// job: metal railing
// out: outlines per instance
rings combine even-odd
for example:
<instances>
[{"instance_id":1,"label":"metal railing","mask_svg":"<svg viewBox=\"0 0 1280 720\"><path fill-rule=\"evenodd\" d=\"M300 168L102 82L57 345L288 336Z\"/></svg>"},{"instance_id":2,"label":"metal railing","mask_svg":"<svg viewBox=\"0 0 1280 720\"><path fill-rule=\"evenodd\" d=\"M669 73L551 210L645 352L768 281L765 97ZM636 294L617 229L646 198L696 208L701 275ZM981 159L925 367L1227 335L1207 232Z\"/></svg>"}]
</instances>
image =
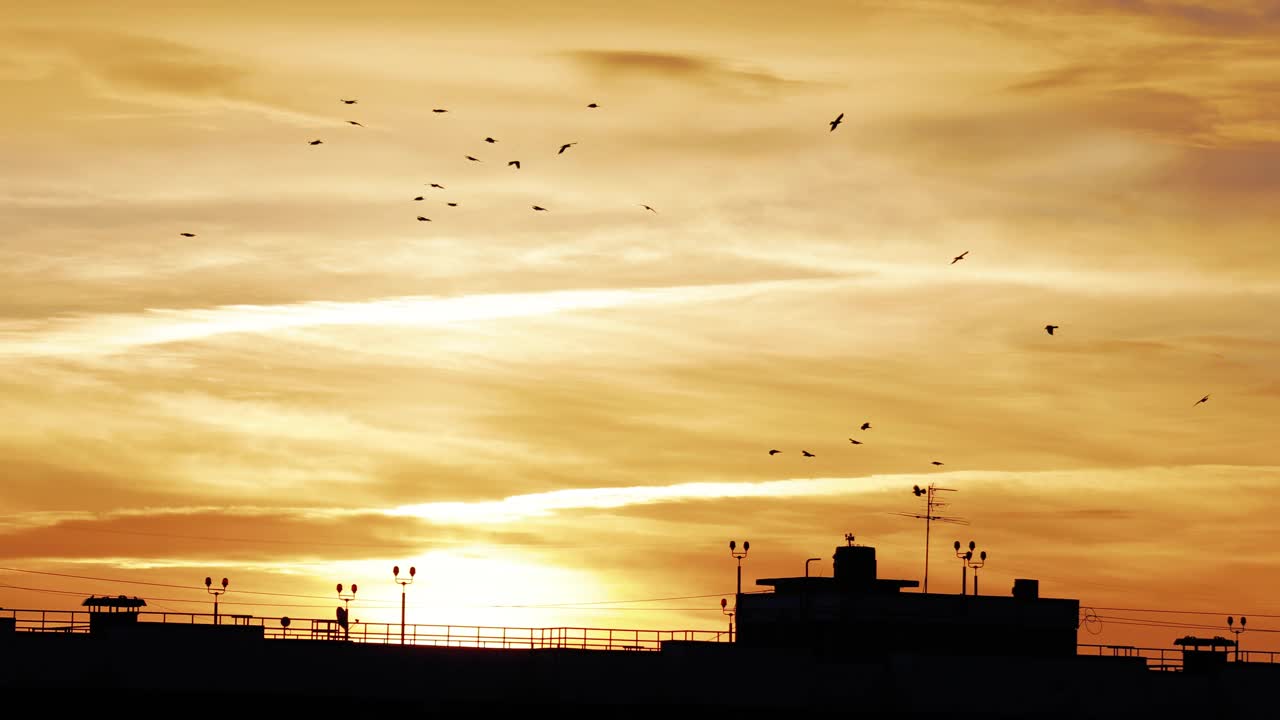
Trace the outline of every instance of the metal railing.
<instances>
[{"instance_id":1,"label":"metal railing","mask_svg":"<svg viewBox=\"0 0 1280 720\"><path fill-rule=\"evenodd\" d=\"M719 630L661 630L567 627L534 628L524 627L433 625L415 623L404 625L404 644L417 646L460 647L494 649L565 649L631 651L658 651L667 641L729 642L728 632ZM296 618L285 628L279 619L237 614L222 614L217 617L217 624L262 627L264 638L288 640L324 640L393 645L400 644L401 628L399 623L352 621L345 630L333 619ZM64 633L90 633L90 612L84 611L2 609L0 618L13 617L15 632ZM1078 644L1076 654L1084 656L1139 658L1153 671L1182 671L1184 657L1182 648L1157 648L1120 645ZM138 623L214 625L216 617L211 614L145 611L136 613ZM1280 663L1280 651L1240 650L1227 653L1227 661L1268 664Z\"/></svg>"}]
</instances>

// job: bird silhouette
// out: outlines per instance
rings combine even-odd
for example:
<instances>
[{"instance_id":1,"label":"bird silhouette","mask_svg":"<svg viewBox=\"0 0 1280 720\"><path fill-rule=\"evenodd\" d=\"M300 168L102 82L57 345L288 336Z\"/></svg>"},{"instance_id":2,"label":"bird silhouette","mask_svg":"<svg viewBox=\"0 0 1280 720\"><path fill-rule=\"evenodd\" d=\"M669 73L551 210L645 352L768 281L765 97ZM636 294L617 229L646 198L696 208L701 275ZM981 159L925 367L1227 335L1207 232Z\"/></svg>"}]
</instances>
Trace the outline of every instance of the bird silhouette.
<instances>
[{"instance_id":1,"label":"bird silhouette","mask_svg":"<svg viewBox=\"0 0 1280 720\"><path fill-rule=\"evenodd\" d=\"M341 99L341 102L349 105L354 104L358 102L356 99Z\"/></svg>"},{"instance_id":2,"label":"bird silhouette","mask_svg":"<svg viewBox=\"0 0 1280 720\"><path fill-rule=\"evenodd\" d=\"M347 123L353 125L353 126L364 127L362 124L356 121L348 120Z\"/></svg>"},{"instance_id":3,"label":"bird silhouette","mask_svg":"<svg viewBox=\"0 0 1280 720\"><path fill-rule=\"evenodd\" d=\"M641 204L640 206L645 209L655 213L657 212L654 208L646 204Z\"/></svg>"},{"instance_id":4,"label":"bird silhouette","mask_svg":"<svg viewBox=\"0 0 1280 720\"><path fill-rule=\"evenodd\" d=\"M433 113L445 113L449 111L446 109L437 108L432 110Z\"/></svg>"},{"instance_id":5,"label":"bird silhouette","mask_svg":"<svg viewBox=\"0 0 1280 720\"><path fill-rule=\"evenodd\" d=\"M1055 330L1060 326L1054 325L1046 325L1044 328L1049 335L1053 335Z\"/></svg>"},{"instance_id":6,"label":"bird silhouette","mask_svg":"<svg viewBox=\"0 0 1280 720\"><path fill-rule=\"evenodd\" d=\"M841 124L844 113L840 113L835 119L829 122L830 127L830 131L834 131L839 124Z\"/></svg>"},{"instance_id":7,"label":"bird silhouette","mask_svg":"<svg viewBox=\"0 0 1280 720\"><path fill-rule=\"evenodd\" d=\"M534 205L533 204L532 209L536 211L546 211L546 208L540 206Z\"/></svg>"},{"instance_id":8,"label":"bird silhouette","mask_svg":"<svg viewBox=\"0 0 1280 720\"><path fill-rule=\"evenodd\" d=\"M425 199L424 196L415 196L417 197L413 197L414 201L422 201Z\"/></svg>"},{"instance_id":9,"label":"bird silhouette","mask_svg":"<svg viewBox=\"0 0 1280 720\"><path fill-rule=\"evenodd\" d=\"M1208 400L1210 396L1207 394L1204 396L1194 404L1193 403L1193 407L1202 403L1206 403Z\"/></svg>"},{"instance_id":10,"label":"bird silhouette","mask_svg":"<svg viewBox=\"0 0 1280 720\"><path fill-rule=\"evenodd\" d=\"M571 146L578 144L577 142L572 142L561 145L557 154L561 154L567 150Z\"/></svg>"},{"instance_id":11,"label":"bird silhouette","mask_svg":"<svg viewBox=\"0 0 1280 720\"><path fill-rule=\"evenodd\" d=\"M432 221L428 218L421 216L417 216L417 220L421 222L429 222Z\"/></svg>"},{"instance_id":12,"label":"bird silhouette","mask_svg":"<svg viewBox=\"0 0 1280 720\"><path fill-rule=\"evenodd\" d=\"M470 161L479 162L481 162L478 158L468 155L464 157Z\"/></svg>"},{"instance_id":13,"label":"bird silhouette","mask_svg":"<svg viewBox=\"0 0 1280 720\"><path fill-rule=\"evenodd\" d=\"M937 461L932 461L932 463L930 464L937 466L942 466L944 463Z\"/></svg>"},{"instance_id":14,"label":"bird silhouette","mask_svg":"<svg viewBox=\"0 0 1280 720\"><path fill-rule=\"evenodd\" d=\"M770 455L774 455L780 453L781 451L776 449L772 449L767 453Z\"/></svg>"},{"instance_id":15,"label":"bird silhouette","mask_svg":"<svg viewBox=\"0 0 1280 720\"><path fill-rule=\"evenodd\" d=\"M868 422L864 422L861 426L861 430L864 430L871 429L871 424Z\"/></svg>"},{"instance_id":16,"label":"bird silhouette","mask_svg":"<svg viewBox=\"0 0 1280 720\"><path fill-rule=\"evenodd\" d=\"M598 104L593 102L594 103L590 103L585 107L590 108L599 108Z\"/></svg>"},{"instance_id":17,"label":"bird silhouette","mask_svg":"<svg viewBox=\"0 0 1280 720\"><path fill-rule=\"evenodd\" d=\"M507 162L508 166L513 166L517 169L520 169L521 165L520 161L516 160L515 160Z\"/></svg>"},{"instance_id":18,"label":"bird silhouette","mask_svg":"<svg viewBox=\"0 0 1280 720\"><path fill-rule=\"evenodd\" d=\"M446 204L450 207L455 207L459 204L455 202L450 202Z\"/></svg>"},{"instance_id":19,"label":"bird silhouette","mask_svg":"<svg viewBox=\"0 0 1280 720\"><path fill-rule=\"evenodd\" d=\"M862 442L852 438L849 438L850 443L855 445L862 444Z\"/></svg>"},{"instance_id":20,"label":"bird silhouette","mask_svg":"<svg viewBox=\"0 0 1280 720\"><path fill-rule=\"evenodd\" d=\"M486 142L492 144L497 142L494 138L490 137L487 137L483 139Z\"/></svg>"},{"instance_id":21,"label":"bird silhouette","mask_svg":"<svg viewBox=\"0 0 1280 720\"><path fill-rule=\"evenodd\" d=\"M179 234L184 237L195 237L195 233L183 232Z\"/></svg>"},{"instance_id":22,"label":"bird silhouette","mask_svg":"<svg viewBox=\"0 0 1280 720\"><path fill-rule=\"evenodd\" d=\"M435 188L441 189L445 189L443 185L436 183L429 183L430 187Z\"/></svg>"},{"instance_id":23,"label":"bird silhouette","mask_svg":"<svg viewBox=\"0 0 1280 720\"><path fill-rule=\"evenodd\" d=\"M322 144L322 141L318 139L309 142L309 144L313 146L317 145Z\"/></svg>"},{"instance_id":24,"label":"bird silhouette","mask_svg":"<svg viewBox=\"0 0 1280 720\"><path fill-rule=\"evenodd\" d=\"M802 455L805 457L815 457L815 455L806 450L802 450Z\"/></svg>"},{"instance_id":25,"label":"bird silhouette","mask_svg":"<svg viewBox=\"0 0 1280 720\"><path fill-rule=\"evenodd\" d=\"M965 251L957 256L952 260L951 264L954 264L959 261L965 258L969 251Z\"/></svg>"}]
</instances>

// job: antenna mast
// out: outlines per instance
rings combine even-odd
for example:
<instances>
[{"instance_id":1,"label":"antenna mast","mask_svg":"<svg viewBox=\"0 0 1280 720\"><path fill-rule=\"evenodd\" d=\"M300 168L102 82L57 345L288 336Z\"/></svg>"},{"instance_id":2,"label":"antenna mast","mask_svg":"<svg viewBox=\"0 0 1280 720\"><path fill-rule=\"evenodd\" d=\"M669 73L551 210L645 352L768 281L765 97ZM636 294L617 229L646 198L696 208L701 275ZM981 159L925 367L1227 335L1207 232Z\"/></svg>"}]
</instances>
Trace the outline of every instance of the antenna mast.
<instances>
[{"instance_id":1,"label":"antenna mast","mask_svg":"<svg viewBox=\"0 0 1280 720\"><path fill-rule=\"evenodd\" d=\"M912 491L916 497L926 497L926 510L925 514L903 513L894 513L902 516L926 520L926 550L924 570L923 593L928 594L928 577L930 546L931 525L933 521L965 525L969 524L967 520L959 517L940 514L943 509L949 507L950 503L937 498L937 493L947 491L954 493L955 489L939 487L932 483L925 488L915 485Z\"/></svg>"}]
</instances>

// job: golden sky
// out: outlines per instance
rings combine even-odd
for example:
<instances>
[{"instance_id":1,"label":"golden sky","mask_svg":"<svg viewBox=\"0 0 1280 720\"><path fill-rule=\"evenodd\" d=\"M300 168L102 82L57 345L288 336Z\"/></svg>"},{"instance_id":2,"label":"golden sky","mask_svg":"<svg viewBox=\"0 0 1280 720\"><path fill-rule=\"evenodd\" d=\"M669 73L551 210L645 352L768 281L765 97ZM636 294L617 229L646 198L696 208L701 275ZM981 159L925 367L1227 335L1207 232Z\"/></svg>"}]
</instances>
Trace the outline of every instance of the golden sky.
<instances>
[{"instance_id":1,"label":"golden sky","mask_svg":"<svg viewBox=\"0 0 1280 720\"><path fill-rule=\"evenodd\" d=\"M735 590L728 539L751 540L743 588L758 578L830 572L831 553L847 531L877 548L882 577L922 578L925 534L912 484L939 483L968 527L934 526L930 590L956 593L953 540L974 540L992 556L981 573L983 594L1007 594L1015 577L1039 578L1042 595L1077 598L1110 619L1081 641L1165 646L1181 634L1225 634L1225 614L1252 615L1246 647L1280 649L1280 549L1275 546L1280 408L1280 3L1145 0L810 2L335 2L0 3L0 406L0 607L71 608L90 592L140 594L156 609L207 613L204 576L231 578L223 607L262 616L332 617L335 582L360 584L353 618L399 620L391 565L417 565L410 622L720 630L719 598ZM1140 626L1150 620L1210 625L1202 629Z\"/></svg>"}]
</instances>

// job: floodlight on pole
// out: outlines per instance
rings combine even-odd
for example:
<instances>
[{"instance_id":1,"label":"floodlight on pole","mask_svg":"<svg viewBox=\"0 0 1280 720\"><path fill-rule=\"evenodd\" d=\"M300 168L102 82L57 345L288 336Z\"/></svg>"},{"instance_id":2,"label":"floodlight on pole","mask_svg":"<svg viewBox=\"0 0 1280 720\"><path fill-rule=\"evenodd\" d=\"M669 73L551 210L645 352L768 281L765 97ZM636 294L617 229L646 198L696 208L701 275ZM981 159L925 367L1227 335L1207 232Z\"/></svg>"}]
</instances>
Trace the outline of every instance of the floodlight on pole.
<instances>
[{"instance_id":1,"label":"floodlight on pole","mask_svg":"<svg viewBox=\"0 0 1280 720\"><path fill-rule=\"evenodd\" d=\"M409 578L401 578L399 575L400 569L398 565L393 567L393 577L396 583L401 585L402 589L401 625L400 644L404 645L405 635L406 586L412 583L416 574L416 567L411 566L409 569Z\"/></svg>"},{"instance_id":2,"label":"floodlight on pole","mask_svg":"<svg viewBox=\"0 0 1280 720\"><path fill-rule=\"evenodd\" d=\"M975 560L974 555L975 543L970 541L969 546L969 550L966 554L965 563L967 567L973 570L974 588L974 596L979 595L978 586L978 569L984 566L987 558L987 551L981 551Z\"/></svg>"},{"instance_id":3,"label":"floodlight on pole","mask_svg":"<svg viewBox=\"0 0 1280 720\"><path fill-rule=\"evenodd\" d=\"M356 595L358 587L354 582L351 586L349 593L344 593L344 585L340 583L336 585L336 590L339 598L344 602L344 606L338 609L338 617L339 623L344 631L344 640L349 640L349 603Z\"/></svg>"},{"instance_id":4,"label":"floodlight on pole","mask_svg":"<svg viewBox=\"0 0 1280 720\"><path fill-rule=\"evenodd\" d=\"M1235 662L1239 661L1240 646L1239 635L1245 631L1247 622L1247 618L1241 615L1238 630L1234 626L1234 617L1229 616L1227 621L1230 631L1236 636L1235 653Z\"/></svg>"},{"instance_id":5,"label":"floodlight on pole","mask_svg":"<svg viewBox=\"0 0 1280 720\"><path fill-rule=\"evenodd\" d=\"M722 613L729 617L729 642L733 643L734 623L733 619L736 609L736 604L734 610L727 607L727 599L723 598L722 597L721 602Z\"/></svg>"},{"instance_id":6,"label":"floodlight on pole","mask_svg":"<svg viewBox=\"0 0 1280 720\"><path fill-rule=\"evenodd\" d=\"M741 562L747 556L749 549L749 541L744 541L740 551L735 540L729 540L729 547L731 556L737 560L737 587L736 591L737 595L741 595ZM736 597L735 599L735 608L736 606Z\"/></svg>"},{"instance_id":7,"label":"floodlight on pole","mask_svg":"<svg viewBox=\"0 0 1280 720\"><path fill-rule=\"evenodd\" d=\"M214 599L214 625L220 624L218 605L218 600L220 595L226 592L230 581L225 577L221 579L221 587L217 588L213 587L213 582L211 577L207 576L205 579L205 585L208 593L213 595Z\"/></svg>"}]
</instances>

